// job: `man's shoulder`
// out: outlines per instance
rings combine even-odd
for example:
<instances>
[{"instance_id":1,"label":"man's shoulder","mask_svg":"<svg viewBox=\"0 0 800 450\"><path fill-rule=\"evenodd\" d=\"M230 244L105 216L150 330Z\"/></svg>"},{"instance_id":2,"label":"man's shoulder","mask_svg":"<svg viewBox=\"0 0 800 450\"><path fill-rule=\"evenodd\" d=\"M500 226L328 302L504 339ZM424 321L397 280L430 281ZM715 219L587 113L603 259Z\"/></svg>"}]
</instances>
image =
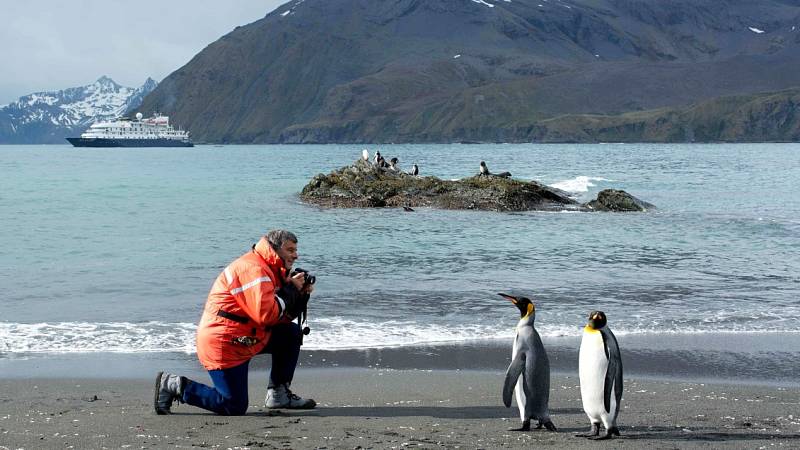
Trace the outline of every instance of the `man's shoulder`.
<instances>
[{"instance_id":1,"label":"man's shoulder","mask_svg":"<svg viewBox=\"0 0 800 450\"><path fill-rule=\"evenodd\" d=\"M274 275L271 269L259 255L253 252L249 252L234 260L228 267L229 269L240 273L249 272L256 272L267 273L271 275Z\"/></svg>"}]
</instances>

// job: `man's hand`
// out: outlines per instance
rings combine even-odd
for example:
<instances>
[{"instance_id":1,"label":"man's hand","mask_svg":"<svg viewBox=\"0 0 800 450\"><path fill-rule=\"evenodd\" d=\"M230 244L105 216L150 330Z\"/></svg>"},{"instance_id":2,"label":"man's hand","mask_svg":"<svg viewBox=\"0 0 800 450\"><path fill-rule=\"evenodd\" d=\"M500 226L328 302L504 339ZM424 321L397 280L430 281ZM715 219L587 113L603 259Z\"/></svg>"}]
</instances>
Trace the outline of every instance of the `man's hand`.
<instances>
[{"instance_id":1,"label":"man's hand","mask_svg":"<svg viewBox=\"0 0 800 450\"><path fill-rule=\"evenodd\" d=\"M292 276L289 279L298 291L302 291L305 283L305 273L301 272L297 272Z\"/></svg>"},{"instance_id":2,"label":"man's hand","mask_svg":"<svg viewBox=\"0 0 800 450\"><path fill-rule=\"evenodd\" d=\"M289 278L289 279L296 288L302 293L307 294L311 294L314 289L314 285L305 283L307 273L303 272L298 272Z\"/></svg>"}]
</instances>

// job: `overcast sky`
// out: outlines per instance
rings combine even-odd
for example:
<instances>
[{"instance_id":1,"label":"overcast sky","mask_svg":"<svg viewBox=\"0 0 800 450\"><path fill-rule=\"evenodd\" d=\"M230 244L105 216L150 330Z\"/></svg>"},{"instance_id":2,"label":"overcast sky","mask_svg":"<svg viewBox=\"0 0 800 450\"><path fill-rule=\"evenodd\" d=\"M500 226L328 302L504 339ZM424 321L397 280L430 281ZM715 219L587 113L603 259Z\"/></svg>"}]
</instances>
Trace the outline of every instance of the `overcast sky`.
<instances>
[{"instance_id":1,"label":"overcast sky","mask_svg":"<svg viewBox=\"0 0 800 450\"><path fill-rule=\"evenodd\" d=\"M132 1L110 0L12 0L3 2L0 18L0 105L15 101L18 97L39 91L55 90L88 84L105 74L124 86L139 87L149 76L159 81L186 63L203 48L238 26L258 20L288 0L136 0Z\"/></svg>"}]
</instances>

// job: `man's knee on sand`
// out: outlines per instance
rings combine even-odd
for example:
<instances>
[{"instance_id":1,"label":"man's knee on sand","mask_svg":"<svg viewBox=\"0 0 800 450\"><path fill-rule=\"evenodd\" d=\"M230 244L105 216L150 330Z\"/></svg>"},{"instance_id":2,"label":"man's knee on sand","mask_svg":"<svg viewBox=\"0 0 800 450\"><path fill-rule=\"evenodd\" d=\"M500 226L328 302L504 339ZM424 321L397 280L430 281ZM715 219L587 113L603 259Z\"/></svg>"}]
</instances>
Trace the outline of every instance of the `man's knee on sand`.
<instances>
[{"instance_id":1,"label":"man's knee on sand","mask_svg":"<svg viewBox=\"0 0 800 450\"><path fill-rule=\"evenodd\" d=\"M230 416L240 416L245 415L248 408L248 404L249 402L247 398L242 399L230 399L226 404L224 411L221 412L221 415Z\"/></svg>"}]
</instances>

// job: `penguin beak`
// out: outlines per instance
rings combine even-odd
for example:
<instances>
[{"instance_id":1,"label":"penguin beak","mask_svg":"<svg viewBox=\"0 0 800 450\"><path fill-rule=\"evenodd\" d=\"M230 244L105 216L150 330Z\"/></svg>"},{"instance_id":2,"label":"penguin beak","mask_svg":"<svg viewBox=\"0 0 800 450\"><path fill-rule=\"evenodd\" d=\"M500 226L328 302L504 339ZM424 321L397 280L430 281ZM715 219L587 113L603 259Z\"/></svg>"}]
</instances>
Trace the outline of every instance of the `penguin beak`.
<instances>
[{"instance_id":1,"label":"penguin beak","mask_svg":"<svg viewBox=\"0 0 800 450\"><path fill-rule=\"evenodd\" d=\"M502 293L498 293L498 295L499 295L512 302L512 303L516 305L518 301L519 300L515 297L507 294Z\"/></svg>"}]
</instances>

